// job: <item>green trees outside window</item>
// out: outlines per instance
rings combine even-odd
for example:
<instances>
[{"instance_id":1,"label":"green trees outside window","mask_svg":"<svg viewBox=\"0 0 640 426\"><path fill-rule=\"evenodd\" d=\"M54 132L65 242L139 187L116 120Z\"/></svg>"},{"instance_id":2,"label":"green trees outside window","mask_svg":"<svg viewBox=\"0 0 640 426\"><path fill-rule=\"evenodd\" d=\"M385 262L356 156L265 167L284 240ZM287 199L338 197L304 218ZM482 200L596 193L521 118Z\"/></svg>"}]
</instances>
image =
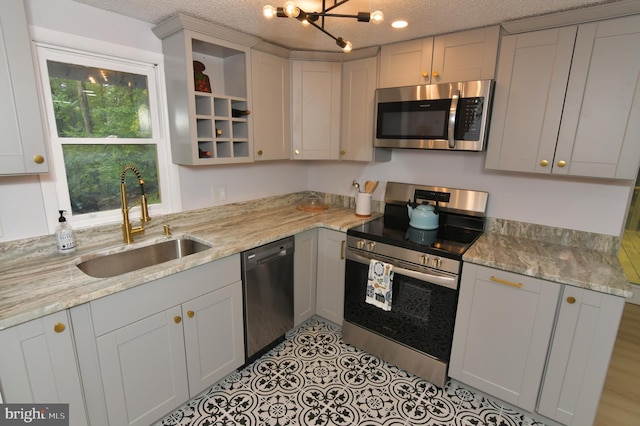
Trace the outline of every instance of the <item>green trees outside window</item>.
<instances>
[{"instance_id":1,"label":"green trees outside window","mask_svg":"<svg viewBox=\"0 0 640 426\"><path fill-rule=\"evenodd\" d=\"M145 191L150 204L161 202L158 177L156 144L151 141L152 131L147 76L131 73L53 61L49 60L47 66L58 138L63 138L62 147L69 194L73 214L85 214L120 208L119 182L122 170L127 163L137 165L145 181ZM128 173L126 182L131 205L137 202L139 194L135 177ZM146 144L142 139L150 139Z\"/></svg>"}]
</instances>

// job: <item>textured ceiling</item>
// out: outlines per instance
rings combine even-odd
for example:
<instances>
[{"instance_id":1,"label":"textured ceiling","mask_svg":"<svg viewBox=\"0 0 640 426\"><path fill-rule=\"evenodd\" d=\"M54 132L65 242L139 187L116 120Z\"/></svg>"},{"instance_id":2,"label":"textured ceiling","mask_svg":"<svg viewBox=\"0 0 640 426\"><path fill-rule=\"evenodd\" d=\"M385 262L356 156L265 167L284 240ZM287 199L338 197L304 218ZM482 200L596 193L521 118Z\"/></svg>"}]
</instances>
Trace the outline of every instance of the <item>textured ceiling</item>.
<instances>
[{"instance_id":1,"label":"textured ceiling","mask_svg":"<svg viewBox=\"0 0 640 426\"><path fill-rule=\"evenodd\" d=\"M355 49L496 24L515 19L540 15L605 3L610 3L617 0L404 0L351 0L331 12L343 14L355 14L359 11L371 11L380 10L386 15L383 24L359 23L353 19L327 18L324 28L335 36L351 41ZM286 0L74 0L74 1L121 14L144 21L157 24L177 13L188 15L258 37L266 41L295 50L340 51L334 42L326 35L314 28L304 27L295 19L275 18L268 20L262 16L263 5L282 6ZM322 0L296 0L295 4L308 12L321 11ZM409 26L401 31L390 28L391 21L402 19L409 22ZM326 0L327 7L334 4L336 0Z\"/></svg>"}]
</instances>

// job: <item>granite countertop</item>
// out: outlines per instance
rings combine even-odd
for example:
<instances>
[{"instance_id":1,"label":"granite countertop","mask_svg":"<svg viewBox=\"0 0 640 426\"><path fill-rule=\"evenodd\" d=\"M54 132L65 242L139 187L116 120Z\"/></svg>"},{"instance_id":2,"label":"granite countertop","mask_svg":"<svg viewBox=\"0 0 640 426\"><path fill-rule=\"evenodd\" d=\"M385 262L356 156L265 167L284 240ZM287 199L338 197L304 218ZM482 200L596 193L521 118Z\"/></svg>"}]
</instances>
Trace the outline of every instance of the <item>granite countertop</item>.
<instances>
[{"instance_id":1,"label":"granite countertop","mask_svg":"<svg viewBox=\"0 0 640 426\"><path fill-rule=\"evenodd\" d=\"M348 197L333 198L325 193L325 201L331 206L326 210L314 214L295 209L301 193L169 215L153 219L146 227L145 234L135 236L135 242L129 245L123 244L119 224L76 231L77 251L70 255L61 255L56 252L53 236L46 236L0 244L0 278L0 330L84 303L264 244L314 228L321 227L342 231L371 220L357 216ZM632 296L631 288L618 261L615 240L580 233L576 241L576 235L550 228L541 228L488 218L485 232L464 255L463 260L469 262L624 297ZM185 257L110 278L93 278L80 271L76 266L79 262L98 255L120 252L166 240L187 237L212 245L211 249ZM172 227L172 236L166 237L162 233L164 223Z\"/></svg>"},{"instance_id":2,"label":"granite countertop","mask_svg":"<svg viewBox=\"0 0 640 426\"><path fill-rule=\"evenodd\" d=\"M321 212L311 213L297 210L295 204L289 204L253 210L248 202L231 212L226 209L204 209L195 213L185 213L171 216L168 220L152 219L154 226L146 230L144 234L136 235L134 244L123 244L119 225L106 231L96 230L89 236L90 230L76 233L78 247L75 254L61 255L56 252L53 236L43 237L26 243L22 240L1 244L2 261L0 271L0 330L52 313L76 306L102 297L258 246L317 227L322 227L342 231L365 222L369 219L356 216L353 208L332 206ZM114 253L169 239L181 238L185 236L212 245L211 249L185 257L110 278L93 278L80 271L76 264L99 253ZM162 235L162 223L171 224L172 234L169 238Z\"/></svg>"},{"instance_id":3,"label":"granite countertop","mask_svg":"<svg viewBox=\"0 0 640 426\"><path fill-rule=\"evenodd\" d=\"M613 237L596 234L580 233L548 227L534 227L525 224L518 228L513 222L507 225L494 221L489 223L486 230L463 256L464 261L525 275L623 297L630 297L634 294L617 257L617 246Z\"/></svg>"}]
</instances>

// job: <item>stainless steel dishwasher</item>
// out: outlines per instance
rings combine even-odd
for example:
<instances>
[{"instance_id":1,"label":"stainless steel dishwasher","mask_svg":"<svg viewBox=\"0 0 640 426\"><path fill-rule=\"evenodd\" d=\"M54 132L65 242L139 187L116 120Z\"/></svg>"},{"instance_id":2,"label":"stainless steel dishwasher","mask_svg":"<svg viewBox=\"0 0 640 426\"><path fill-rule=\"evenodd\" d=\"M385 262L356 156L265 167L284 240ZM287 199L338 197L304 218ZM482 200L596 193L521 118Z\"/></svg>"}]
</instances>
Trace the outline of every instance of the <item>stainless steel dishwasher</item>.
<instances>
[{"instance_id":1,"label":"stainless steel dishwasher","mask_svg":"<svg viewBox=\"0 0 640 426\"><path fill-rule=\"evenodd\" d=\"M244 295L245 333L245 359L247 363L252 361L284 339L285 332L293 328L294 322L293 305L294 237L290 237L255 248L242 253L242 275Z\"/></svg>"}]
</instances>

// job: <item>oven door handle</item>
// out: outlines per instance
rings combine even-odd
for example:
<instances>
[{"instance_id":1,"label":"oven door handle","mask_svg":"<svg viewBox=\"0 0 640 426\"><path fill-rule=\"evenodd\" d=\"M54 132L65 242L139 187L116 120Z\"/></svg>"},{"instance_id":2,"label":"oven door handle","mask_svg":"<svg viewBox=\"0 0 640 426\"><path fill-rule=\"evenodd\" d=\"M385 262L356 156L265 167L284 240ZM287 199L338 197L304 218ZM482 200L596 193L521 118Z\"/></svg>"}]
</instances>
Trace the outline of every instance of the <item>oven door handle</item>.
<instances>
[{"instance_id":1,"label":"oven door handle","mask_svg":"<svg viewBox=\"0 0 640 426\"><path fill-rule=\"evenodd\" d=\"M405 276L456 290L458 289L458 281L457 277L448 276L448 275L435 274L424 271L417 271L408 269L391 262L386 262L393 265L393 271ZM366 257L356 253L352 250L347 249L346 259L358 262L368 266L373 258Z\"/></svg>"}]
</instances>

